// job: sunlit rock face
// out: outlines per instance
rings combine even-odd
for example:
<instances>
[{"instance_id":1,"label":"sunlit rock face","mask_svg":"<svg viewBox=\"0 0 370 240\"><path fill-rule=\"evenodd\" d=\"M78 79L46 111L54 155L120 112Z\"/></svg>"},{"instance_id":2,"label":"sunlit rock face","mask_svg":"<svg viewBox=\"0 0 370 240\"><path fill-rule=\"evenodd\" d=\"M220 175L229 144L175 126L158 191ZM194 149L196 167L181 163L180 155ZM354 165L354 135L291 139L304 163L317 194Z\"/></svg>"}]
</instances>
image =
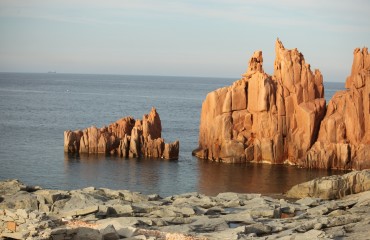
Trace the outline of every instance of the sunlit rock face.
<instances>
[{"instance_id":1,"label":"sunlit rock face","mask_svg":"<svg viewBox=\"0 0 370 240\"><path fill-rule=\"evenodd\" d=\"M370 56L367 48L360 49L358 48L354 50L354 56L351 73L347 79L345 84L346 90L337 92L328 104L326 116L321 123L318 139L301 163L303 167L318 168L358 169L370 168Z\"/></svg>"},{"instance_id":2,"label":"sunlit rock face","mask_svg":"<svg viewBox=\"0 0 370 240\"><path fill-rule=\"evenodd\" d=\"M276 164L286 163L311 168L360 169L370 168L370 59L367 48L355 49L351 74L347 79L345 85L347 90L337 92L327 106L324 97L323 78L319 70L311 71L302 54L297 49L287 50L278 39L275 48L274 75L264 73L262 51L256 51L250 59L248 68L245 74L230 86L218 89L208 94L202 105L199 139L199 147L192 153L200 158L229 163L244 162L260 162Z\"/></svg>"},{"instance_id":3,"label":"sunlit rock face","mask_svg":"<svg viewBox=\"0 0 370 240\"><path fill-rule=\"evenodd\" d=\"M326 112L326 103L324 97L323 79L319 70L311 71L310 65L306 63L303 55L297 49L287 50L278 39L275 48L276 56L274 67L274 72L272 76L264 72L262 52L257 50L250 59L248 68L241 78L228 87L221 88L209 93L203 103L201 114L199 140L199 147L192 153L200 158L230 163L243 162L263 162L277 164L285 163L298 164L316 140L320 123Z\"/></svg>"},{"instance_id":4,"label":"sunlit rock face","mask_svg":"<svg viewBox=\"0 0 370 240\"><path fill-rule=\"evenodd\" d=\"M162 158L169 159L177 159L179 154L179 141L175 141L174 143L165 143L161 136L162 127L160 118L155 108L152 108L150 113L144 115L142 120L136 120L131 117L125 117L105 127L99 129L94 126L81 130L76 130L74 131L68 130L64 132L64 152L79 154L82 153L93 154L97 153L110 154L116 154L123 157L129 157L133 158L144 157Z\"/></svg>"}]
</instances>

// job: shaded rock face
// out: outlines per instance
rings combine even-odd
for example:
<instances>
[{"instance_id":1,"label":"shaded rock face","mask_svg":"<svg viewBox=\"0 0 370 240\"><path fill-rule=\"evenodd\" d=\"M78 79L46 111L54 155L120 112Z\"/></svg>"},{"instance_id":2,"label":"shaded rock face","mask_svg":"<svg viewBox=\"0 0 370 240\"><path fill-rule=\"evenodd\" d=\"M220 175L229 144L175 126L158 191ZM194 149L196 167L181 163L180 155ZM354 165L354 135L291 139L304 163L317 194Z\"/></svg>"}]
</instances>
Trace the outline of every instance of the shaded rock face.
<instances>
[{"instance_id":1,"label":"shaded rock face","mask_svg":"<svg viewBox=\"0 0 370 240\"><path fill-rule=\"evenodd\" d=\"M218 89L208 94L202 105L199 139L199 147L192 153L200 158L230 163L244 162L248 161L274 163L279 164L285 162L295 164L303 157L316 140L320 123L325 114L326 106L322 76L319 70L311 71L310 65L306 63L304 57L297 49L287 50L278 39L276 45L276 56L273 76L266 74L263 69L263 59L261 51L255 52L249 62L247 72L243 74L241 79L235 82L231 86Z\"/></svg>"},{"instance_id":2,"label":"shaded rock face","mask_svg":"<svg viewBox=\"0 0 370 240\"><path fill-rule=\"evenodd\" d=\"M345 85L347 90L337 92L328 104L326 116L321 123L318 139L301 163L303 167L318 168L358 169L370 168L370 56L366 47L361 50L358 48L354 50L354 57L351 74L347 79Z\"/></svg>"},{"instance_id":3,"label":"shaded rock face","mask_svg":"<svg viewBox=\"0 0 370 240\"><path fill-rule=\"evenodd\" d=\"M136 120L131 117L125 117L105 127L99 129L94 126L92 126L83 130L76 130L74 131L68 130L64 132L64 151L68 153L77 154L83 153L92 154L100 153L107 154L116 154L122 157L128 157L133 158L142 157L149 157L171 159L177 159L179 154L179 142L177 141L173 143L165 144L164 139L161 138L161 133L162 129L160 117L155 108L152 108L150 113L144 115L142 120ZM172 147L166 147L166 145L170 146Z\"/></svg>"}]
</instances>

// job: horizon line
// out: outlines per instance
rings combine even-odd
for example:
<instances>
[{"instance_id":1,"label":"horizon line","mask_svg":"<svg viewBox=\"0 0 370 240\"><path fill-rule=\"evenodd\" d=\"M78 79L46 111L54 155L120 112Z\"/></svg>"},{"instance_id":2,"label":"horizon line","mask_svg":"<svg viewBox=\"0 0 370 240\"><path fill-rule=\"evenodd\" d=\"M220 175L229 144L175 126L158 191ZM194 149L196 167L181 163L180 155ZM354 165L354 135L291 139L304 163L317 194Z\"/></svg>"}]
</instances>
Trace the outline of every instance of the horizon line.
<instances>
[{"instance_id":1,"label":"horizon line","mask_svg":"<svg viewBox=\"0 0 370 240\"><path fill-rule=\"evenodd\" d=\"M86 73L78 72L80 73L70 72L64 72L52 71L40 72L14 71L0 71L0 73L9 73L30 74L51 74L49 75L58 74L68 74L73 75L71 74L78 75L100 75L121 76L143 76L164 77L174 77L195 78L213 78L236 79L238 78L227 76L224 77L220 76L207 76L187 75L171 75L151 74L135 74L115 73ZM240 75L240 79L241 77L243 75Z\"/></svg>"},{"instance_id":2,"label":"horizon line","mask_svg":"<svg viewBox=\"0 0 370 240\"><path fill-rule=\"evenodd\" d=\"M30 72L24 71L26 72L6 71L0 71L0 73L21 74L45 74L52 75L56 74L77 75L97 75L118 76L141 76L162 77L169 77L190 78L207 78L228 79L235 79L234 81L240 80L243 77L240 74L240 78L227 76L223 77L217 76L205 76L185 75L170 75L150 74L134 74L114 73L84 73L78 72L80 73L64 72L51 71L41 72ZM325 76L323 82L328 82L343 83L347 82L345 78L344 81L337 81L325 80Z\"/></svg>"}]
</instances>

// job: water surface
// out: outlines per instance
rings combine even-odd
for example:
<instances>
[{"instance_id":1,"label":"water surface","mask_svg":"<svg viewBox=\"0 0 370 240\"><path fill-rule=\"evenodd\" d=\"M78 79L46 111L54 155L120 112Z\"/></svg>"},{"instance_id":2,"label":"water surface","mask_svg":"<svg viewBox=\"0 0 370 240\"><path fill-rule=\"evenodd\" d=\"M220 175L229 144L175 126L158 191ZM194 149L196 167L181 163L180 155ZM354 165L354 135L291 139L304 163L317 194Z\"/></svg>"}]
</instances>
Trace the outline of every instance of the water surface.
<instances>
[{"instance_id":1,"label":"water surface","mask_svg":"<svg viewBox=\"0 0 370 240\"><path fill-rule=\"evenodd\" d=\"M337 173L324 170L308 170L287 166L278 166L247 164L236 164L232 165L203 161L191 156L191 151L197 147L199 122L201 105L207 93L220 87L229 85L236 79L215 78L144 76L55 74L0 73L0 179L17 178L29 185L40 185L48 188L71 189L93 186L139 191L147 194L158 193L164 196L186 192L196 191L209 194L228 191L243 192L280 193L285 191L293 185L313 178ZM162 121L162 135L167 142L180 139L180 156L178 161L169 161L158 159L123 159L118 157L97 155L74 157L63 154L63 131L67 129L80 129L95 125L99 127L114 122L124 116L132 116L138 118L149 112L152 106L156 107ZM327 97L331 97L335 90L343 88L343 83L331 83L326 86Z\"/></svg>"}]
</instances>

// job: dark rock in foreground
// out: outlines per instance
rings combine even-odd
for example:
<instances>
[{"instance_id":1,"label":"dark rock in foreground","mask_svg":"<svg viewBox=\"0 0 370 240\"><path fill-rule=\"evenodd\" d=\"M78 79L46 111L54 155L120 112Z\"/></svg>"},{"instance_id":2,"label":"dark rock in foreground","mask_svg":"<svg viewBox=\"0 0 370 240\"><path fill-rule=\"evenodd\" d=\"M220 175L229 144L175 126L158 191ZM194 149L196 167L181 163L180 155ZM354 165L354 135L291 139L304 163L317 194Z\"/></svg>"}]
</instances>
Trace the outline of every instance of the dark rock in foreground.
<instances>
[{"instance_id":1,"label":"dark rock in foreground","mask_svg":"<svg viewBox=\"0 0 370 240\"><path fill-rule=\"evenodd\" d=\"M330 201L314 197L307 197L294 201L273 198L256 194L221 193L216 196L207 196L197 193L189 193L163 198L155 194L151 195L145 195L135 192L91 187L70 191L42 189L38 187L28 187L16 180L0 181L0 238L23 239L167 239L172 240L189 239L336 239L368 239L368 228L370 221L370 190L358 194L346 196L341 199ZM368 176L369 172L364 171L358 174Z\"/></svg>"},{"instance_id":2,"label":"dark rock in foreground","mask_svg":"<svg viewBox=\"0 0 370 240\"><path fill-rule=\"evenodd\" d=\"M150 113L144 115L142 120L136 120L131 117L125 117L105 127L99 129L94 126L81 130L72 131L68 130L64 132L64 151L69 153L76 154L82 153L93 154L99 153L108 154L116 154L122 157L128 157L133 158L142 157L147 157L171 159L178 159L179 151L179 140L172 143L165 143L161 136L162 127L160 118L155 108L152 108Z\"/></svg>"}]
</instances>

